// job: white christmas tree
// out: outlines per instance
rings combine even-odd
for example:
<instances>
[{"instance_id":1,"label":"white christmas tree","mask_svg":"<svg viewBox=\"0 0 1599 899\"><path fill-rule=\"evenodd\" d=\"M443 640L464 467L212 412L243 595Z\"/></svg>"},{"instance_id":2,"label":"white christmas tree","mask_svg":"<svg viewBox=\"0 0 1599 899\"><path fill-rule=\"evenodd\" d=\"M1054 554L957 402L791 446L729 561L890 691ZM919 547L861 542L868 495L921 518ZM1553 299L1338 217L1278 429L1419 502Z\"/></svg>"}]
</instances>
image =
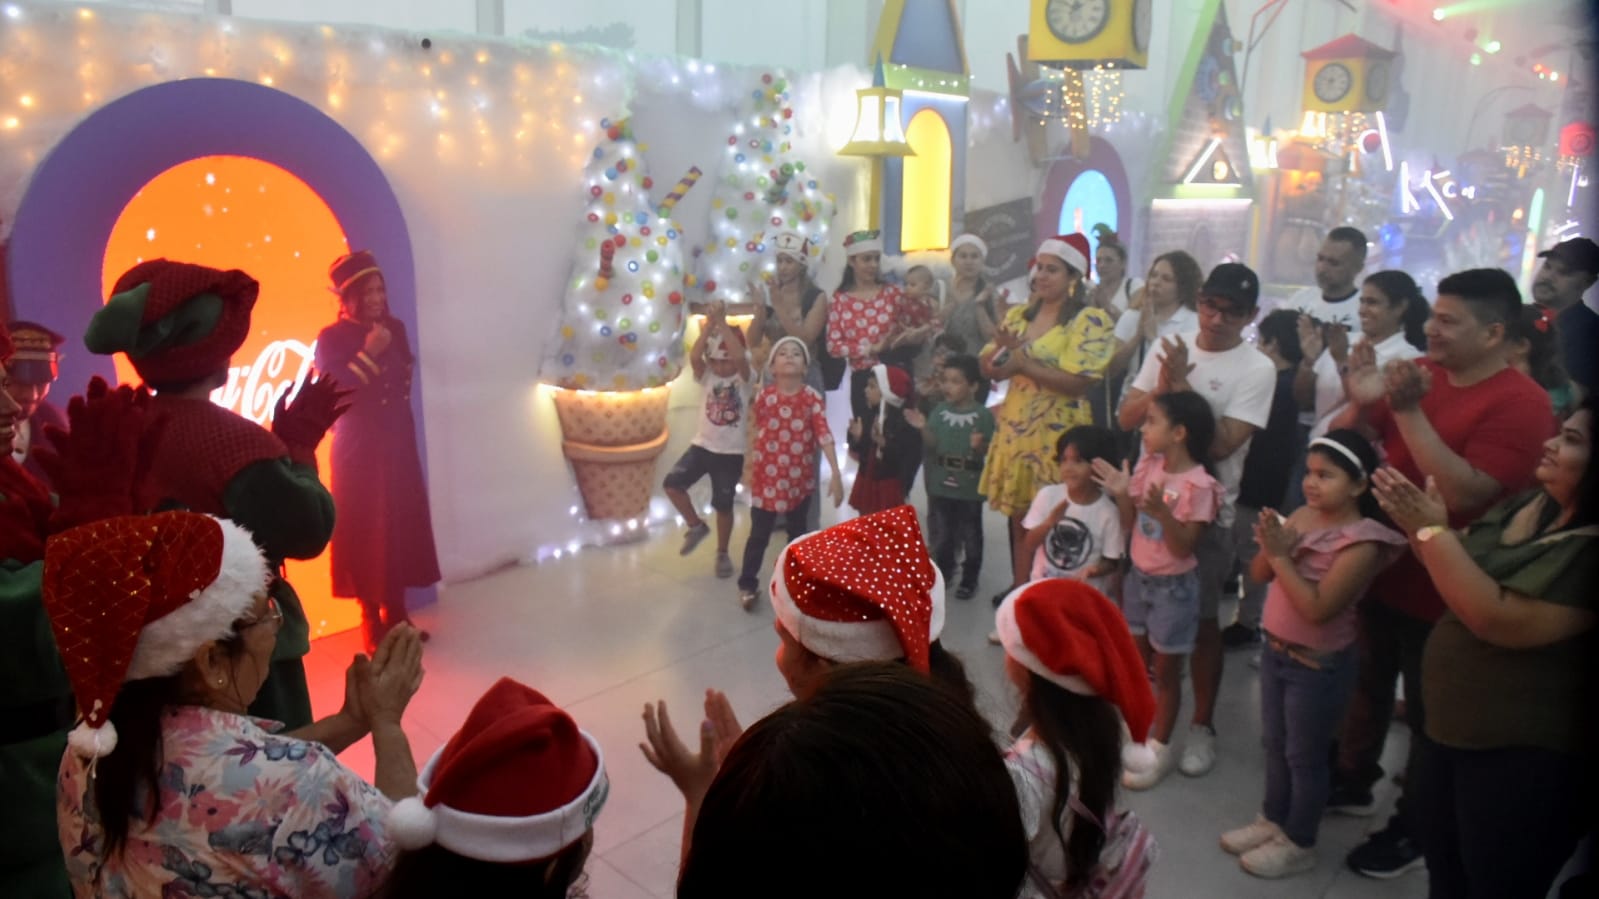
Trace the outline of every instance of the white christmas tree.
<instances>
[{"instance_id":1,"label":"white christmas tree","mask_svg":"<svg viewBox=\"0 0 1599 899\"><path fill-rule=\"evenodd\" d=\"M775 256L769 252L768 239L788 230L808 238L810 261L814 263L824 248L836 209L832 195L822 192L792 148L794 122L788 80L780 73L765 73L751 89L748 108L727 139L726 153L711 202L710 236L696 263L696 274L684 283L695 287L695 277L706 299L718 298L733 303L749 300L748 287L775 274Z\"/></svg>"},{"instance_id":2,"label":"white christmas tree","mask_svg":"<svg viewBox=\"0 0 1599 899\"><path fill-rule=\"evenodd\" d=\"M648 193L654 182L647 175L628 121L601 120L607 138L595 150L585 172L588 207L580 223L558 336L543 363L542 379L562 387L599 391L629 391L665 385L677 376L683 363L683 230L670 216L676 200L699 177L695 169L658 208L651 208Z\"/></svg>"}]
</instances>

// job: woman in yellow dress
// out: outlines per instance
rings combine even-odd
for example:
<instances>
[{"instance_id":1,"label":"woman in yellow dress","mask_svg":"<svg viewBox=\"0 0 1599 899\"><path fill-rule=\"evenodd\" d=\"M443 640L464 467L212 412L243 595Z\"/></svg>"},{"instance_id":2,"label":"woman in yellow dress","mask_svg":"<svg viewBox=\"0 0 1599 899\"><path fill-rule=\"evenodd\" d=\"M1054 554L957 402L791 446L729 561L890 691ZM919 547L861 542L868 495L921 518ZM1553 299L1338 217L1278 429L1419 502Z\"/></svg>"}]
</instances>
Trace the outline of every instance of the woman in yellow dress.
<instances>
[{"instance_id":1,"label":"woman in yellow dress","mask_svg":"<svg viewBox=\"0 0 1599 899\"><path fill-rule=\"evenodd\" d=\"M1009 389L996 418L997 426L978 487L992 507L1010 518L1011 555L1016 583L1026 581L1030 560L1018 557L1022 546L1022 520L1039 488L1060 481L1055 452L1056 440L1069 428L1093 423L1086 393L1100 380L1113 352L1113 322L1106 310L1084 307L1082 286L1089 260L1089 244L1081 233L1045 239L1034 257L1028 303L1009 309L993 341L983 349L980 359L984 375L996 381L1010 379Z\"/></svg>"}]
</instances>

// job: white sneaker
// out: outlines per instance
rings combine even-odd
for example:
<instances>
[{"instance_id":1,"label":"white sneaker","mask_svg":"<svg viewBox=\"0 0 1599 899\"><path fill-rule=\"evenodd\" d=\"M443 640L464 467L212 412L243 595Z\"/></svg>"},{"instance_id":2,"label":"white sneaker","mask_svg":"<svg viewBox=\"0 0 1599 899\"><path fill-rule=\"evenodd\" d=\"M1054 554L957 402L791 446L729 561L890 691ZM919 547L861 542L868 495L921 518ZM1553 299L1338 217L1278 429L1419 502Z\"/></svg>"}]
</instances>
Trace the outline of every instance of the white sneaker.
<instances>
[{"instance_id":1,"label":"white sneaker","mask_svg":"<svg viewBox=\"0 0 1599 899\"><path fill-rule=\"evenodd\" d=\"M1174 767L1175 755L1171 747L1151 738L1146 745L1154 757L1154 763L1143 770L1124 770L1122 777L1123 787L1132 790L1147 790L1158 784Z\"/></svg>"},{"instance_id":2,"label":"white sneaker","mask_svg":"<svg viewBox=\"0 0 1599 899\"><path fill-rule=\"evenodd\" d=\"M993 630L987 636L987 641L994 645L1001 645L1002 643L1000 636L997 630Z\"/></svg>"},{"instance_id":3,"label":"white sneaker","mask_svg":"<svg viewBox=\"0 0 1599 899\"><path fill-rule=\"evenodd\" d=\"M1256 819L1248 825L1224 833L1220 839L1221 848L1232 855L1240 855L1265 844L1283 833L1278 825L1266 819L1261 815L1257 815Z\"/></svg>"},{"instance_id":4,"label":"white sneaker","mask_svg":"<svg viewBox=\"0 0 1599 899\"><path fill-rule=\"evenodd\" d=\"M1179 767L1185 776L1196 777L1206 775L1214 766L1216 761L1215 744L1215 733L1211 728L1200 725L1191 725L1186 740Z\"/></svg>"},{"instance_id":5,"label":"white sneaker","mask_svg":"<svg viewBox=\"0 0 1599 899\"><path fill-rule=\"evenodd\" d=\"M1240 864L1247 872L1261 878L1274 879L1286 877L1312 870L1316 865L1316 854L1313 848L1300 847L1284 835L1279 834L1267 842L1240 855Z\"/></svg>"}]
</instances>

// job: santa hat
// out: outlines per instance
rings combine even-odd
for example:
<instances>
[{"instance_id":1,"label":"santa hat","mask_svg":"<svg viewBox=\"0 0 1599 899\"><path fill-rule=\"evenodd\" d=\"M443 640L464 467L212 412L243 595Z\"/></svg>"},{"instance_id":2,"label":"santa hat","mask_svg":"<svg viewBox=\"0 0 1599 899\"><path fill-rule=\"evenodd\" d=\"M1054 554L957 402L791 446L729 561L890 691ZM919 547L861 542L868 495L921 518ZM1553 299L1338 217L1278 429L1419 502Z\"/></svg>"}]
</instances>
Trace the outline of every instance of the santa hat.
<instances>
[{"instance_id":1,"label":"santa hat","mask_svg":"<svg viewBox=\"0 0 1599 899\"><path fill-rule=\"evenodd\" d=\"M1067 235L1059 235L1044 240L1040 245L1032 262L1035 267L1040 256L1049 255L1057 257L1079 273L1086 275L1089 270L1090 247L1087 238L1079 232Z\"/></svg>"},{"instance_id":2,"label":"santa hat","mask_svg":"<svg viewBox=\"0 0 1599 899\"><path fill-rule=\"evenodd\" d=\"M791 343L799 347L801 351L807 367L810 365L810 350L805 341L798 337L791 335L786 335L774 342L768 355L769 358L775 357L777 349L787 343Z\"/></svg>"},{"instance_id":3,"label":"santa hat","mask_svg":"<svg viewBox=\"0 0 1599 899\"><path fill-rule=\"evenodd\" d=\"M879 363L872 368L873 375L881 395L878 416L882 420L888 406L903 408L912 396L913 384L908 373L900 368Z\"/></svg>"},{"instance_id":4,"label":"santa hat","mask_svg":"<svg viewBox=\"0 0 1599 899\"><path fill-rule=\"evenodd\" d=\"M203 644L229 637L270 583L271 571L249 533L234 522L192 512L166 512L152 515L107 518L56 534L46 544L42 585L44 605L83 720L69 735L69 743L84 756L102 757L115 750L117 735L108 718L123 683L178 673Z\"/></svg>"},{"instance_id":5,"label":"santa hat","mask_svg":"<svg viewBox=\"0 0 1599 899\"><path fill-rule=\"evenodd\" d=\"M387 821L388 832L403 849L414 850L436 843L456 854L485 862L517 863L548 859L579 840L591 829L608 796L609 784L599 743L539 692L508 678L501 678L476 702L459 731L433 755L419 776L419 795L401 800L392 808Z\"/></svg>"},{"instance_id":6,"label":"santa hat","mask_svg":"<svg viewBox=\"0 0 1599 899\"><path fill-rule=\"evenodd\" d=\"M146 382L160 384L193 381L224 369L249 334L251 312L259 294L259 283L241 270L226 271L156 258L133 267L116 282L109 300L92 318L83 339L92 353L107 355L123 352Z\"/></svg>"},{"instance_id":7,"label":"santa hat","mask_svg":"<svg viewBox=\"0 0 1599 899\"><path fill-rule=\"evenodd\" d=\"M1074 694L1100 697L1119 708L1135 742L1146 743L1155 712L1155 701L1149 685L1147 672L1120 610L1098 590L1080 580L1049 577L1029 583L1010 592L996 611L996 629L1007 654L1024 668Z\"/></svg>"},{"instance_id":8,"label":"santa hat","mask_svg":"<svg viewBox=\"0 0 1599 899\"><path fill-rule=\"evenodd\" d=\"M2 359L12 380L29 385L48 385L55 381L59 373L59 348L66 338L52 330L36 323L18 320L6 325L14 351L6 358Z\"/></svg>"},{"instance_id":9,"label":"santa hat","mask_svg":"<svg viewBox=\"0 0 1599 899\"><path fill-rule=\"evenodd\" d=\"M989 250L987 244L978 236L968 232L958 236L950 243L949 252L951 257L960 247L968 245L975 247L986 261Z\"/></svg>"},{"instance_id":10,"label":"santa hat","mask_svg":"<svg viewBox=\"0 0 1599 899\"><path fill-rule=\"evenodd\" d=\"M919 671L929 671L929 644L940 637L944 621L944 580L928 554L913 507L904 505L853 519L793 540L779 554L769 592L776 619L788 633L817 656L837 662L886 661L903 658Z\"/></svg>"},{"instance_id":11,"label":"santa hat","mask_svg":"<svg viewBox=\"0 0 1599 899\"><path fill-rule=\"evenodd\" d=\"M880 230L873 229L853 232L844 239L844 247L848 257L870 252L883 253L884 245Z\"/></svg>"},{"instance_id":12,"label":"santa hat","mask_svg":"<svg viewBox=\"0 0 1599 899\"><path fill-rule=\"evenodd\" d=\"M330 289L333 293L342 295L347 288L366 275L381 272L374 255L368 250L359 250L340 257L333 262L329 269Z\"/></svg>"}]
</instances>

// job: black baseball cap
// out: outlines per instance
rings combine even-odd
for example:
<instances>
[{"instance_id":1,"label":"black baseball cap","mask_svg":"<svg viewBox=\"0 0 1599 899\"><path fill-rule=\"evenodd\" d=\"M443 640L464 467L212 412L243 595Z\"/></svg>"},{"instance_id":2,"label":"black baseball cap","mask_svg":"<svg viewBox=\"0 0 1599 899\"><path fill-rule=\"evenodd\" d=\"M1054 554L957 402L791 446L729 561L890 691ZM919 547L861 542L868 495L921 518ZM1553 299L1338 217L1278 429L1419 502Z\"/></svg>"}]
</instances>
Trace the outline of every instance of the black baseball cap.
<instances>
[{"instance_id":1,"label":"black baseball cap","mask_svg":"<svg viewBox=\"0 0 1599 899\"><path fill-rule=\"evenodd\" d=\"M1538 254L1539 258L1553 258L1563 263L1574 270L1583 271L1591 275L1599 275L1599 245L1587 237L1577 237L1562 242L1550 249Z\"/></svg>"},{"instance_id":2,"label":"black baseball cap","mask_svg":"<svg viewBox=\"0 0 1599 899\"><path fill-rule=\"evenodd\" d=\"M1247 266L1240 263L1223 263L1216 266L1210 273L1200 290L1200 295L1233 300L1246 310L1257 306L1259 294L1259 280L1254 271Z\"/></svg>"}]
</instances>

